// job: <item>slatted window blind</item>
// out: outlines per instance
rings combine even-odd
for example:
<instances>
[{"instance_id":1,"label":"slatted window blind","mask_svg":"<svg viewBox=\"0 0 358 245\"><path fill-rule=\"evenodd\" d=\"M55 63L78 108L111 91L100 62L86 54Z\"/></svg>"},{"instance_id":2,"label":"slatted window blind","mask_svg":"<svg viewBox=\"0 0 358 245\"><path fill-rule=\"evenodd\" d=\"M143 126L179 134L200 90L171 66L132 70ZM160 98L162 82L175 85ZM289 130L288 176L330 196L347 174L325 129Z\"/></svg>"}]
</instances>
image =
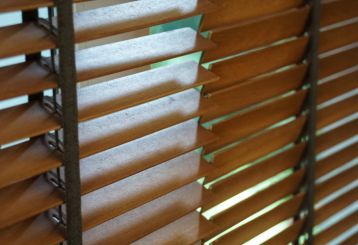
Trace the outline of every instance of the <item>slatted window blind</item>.
<instances>
[{"instance_id":1,"label":"slatted window blind","mask_svg":"<svg viewBox=\"0 0 358 245\"><path fill-rule=\"evenodd\" d=\"M0 100L7 102L16 97L26 98L22 102L0 110L0 244L237 244L286 244L291 243L326 244L350 230L341 240L346 244L357 244L357 213L356 200L358 112L357 34L358 2L354 0L249 0L149 0L125 1L1 0L0 13L19 12L22 16L21 23L0 26L0 58L24 57L24 61L0 66ZM148 28L196 16L202 18L198 30L186 26L157 33L148 33ZM186 59L174 62L161 62L200 52L200 62ZM47 13L47 19L39 15L39 8ZM325 222L338 215L332 224ZM351 212L342 217L342 210ZM112 37L122 35L120 40Z\"/></svg>"}]
</instances>

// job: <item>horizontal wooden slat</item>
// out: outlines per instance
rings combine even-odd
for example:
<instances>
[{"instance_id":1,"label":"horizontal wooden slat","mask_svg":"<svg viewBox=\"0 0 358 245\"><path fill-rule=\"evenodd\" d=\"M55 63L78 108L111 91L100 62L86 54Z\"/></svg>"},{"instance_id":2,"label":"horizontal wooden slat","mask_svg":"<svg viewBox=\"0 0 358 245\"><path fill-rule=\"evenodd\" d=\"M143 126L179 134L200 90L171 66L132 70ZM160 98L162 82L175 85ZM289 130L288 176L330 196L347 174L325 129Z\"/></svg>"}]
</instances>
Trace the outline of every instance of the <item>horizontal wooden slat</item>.
<instances>
[{"instance_id":1,"label":"horizontal wooden slat","mask_svg":"<svg viewBox=\"0 0 358 245\"><path fill-rule=\"evenodd\" d=\"M213 164L220 167L213 171L207 176L206 180L211 181L223 175L255 160L296 141L300 134L305 121L304 116L283 126L278 127L260 134L241 143L233 147L223 151L216 155L215 154Z\"/></svg>"},{"instance_id":2,"label":"horizontal wooden slat","mask_svg":"<svg viewBox=\"0 0 358 245\"><path fill-rule=\"evenodd\" d=\"M330 241L342 234L357 224L358 216L358 211L355 211L354 213L346 217L318 234L315 238L315 243L319 245L323 245L328 243Z\"/></svg>"},{"instance_id":3,"label":"horizontal wooden slat","mask_svg":"<svg viewBox=\"0 0 358 245\"><path fill-rule=\"evenodd\" d=\"M356 233L349 237L340 244L344 245L356 245L358 242L358 232L356 232Z\"/></svg>"},{"instance_id":4,"label":"horizontal wooden slat","mask_svg":"<svg viewBox=\"0 0 358 245\"><path fill-rule=\"evenodd\" d=\"M62 195L59 190L52 186L42 175L13 185L0 190L0 209L2 210L2 214L0 217L0 229L4 228L31 217L57 206L63 203Z\"/></svg>"},{"instance_id":5,"label":"horizontal wooden slat","mask_svg":"<svg viewBox=\"0 0 358 245\"><path fill-rule=\"evenodd\" d=\"M344 70L354 66L358 65L358 47L353 47L355 48L346 49L343 51L336 54L325 57L320 59L319 64L319 76L321 79L328 76L333 74Z\"/></svg>"},{"instance_id":6,"label":"horizontal wooden slat","mask_svg":"<svg viewBox=\"0 0 358 245\"><path fill-rule=\"evenodd\" d=\"M205 209L208 209L224 201L257 184L268 179L285 170L295 167L300 161L304 150L305 144L301 144L292 148L266 160L261 163L255 165L245 169L236 174L214 184L210 188L215 196L212 201L202 207Z\"/></svg>"},{"instance_id":7,"label":"horizontal wooden slat","mask_svg":"<svg viewBox=\"0 0 358 245\"><path fill-rule=\"evenodd\" d=\"M35 53L40 52L44 50L55 48L55 38L50 35L44 28L33 22L25 23L0 28L0 40L1 44L0 49L0 58L4 58L18 55L27 54L31 54Z\"/></svg>"},{"instance_id":8,"label":"horizontal wooden slat","mask_svg":"<svg viewBox=\"0 0 358 245\"><path fill-rule=\"evenodd\" d=\"M344 149L325 158L317 162L317 166L315 172L316 179L317 178L321 177L324 175L350 161L357 157L358 157L358 143L355 143L345 148Z\"/></svg>"},{"instance_id":9,"label":"horizontal wooden slat","mask_svg":"<svg viewBox=\"0 0 358 245\"><path fill-rule=\"evenodd\" d=\"M79 116L81 120L88 120L144 103L175 93L191 88L213 82L219 79L214 74L201 67L194 62L186 62L186 63L169 66L147 71L115 80L86 87L79 89L78 96ZM98 96L98 91L101 91L101 96Z\"/></svg>"},{"instance_id":10,"label":"horizontal wooden slat","mask_svg":"<svg viewBox=\"0 0 358 245\"><path fill-rule=\"evenodd\" d=\"M357 200L358 200L358 189L357 187L352 190L345 193L334 200L323 206L318 209L315 213L315 225L317 225L321 223L330 217L347 207L353 203Z\"/></svg>"},{"instance_id":11,"label":"horizontal wooden slat","mask_svg":"<svg viewBox=\"0 0 358 245\"><path fill-rule=\"evenodd\" d=\"M53 0L2 0L0 3L0 12L7 12L25 10L30 10L39 8L44 7L52 6L53 4ZM89 0L73 0L73 2L84 2Z\"/></svg>"},{"instance_id":12,"label":"horizontal wooden slat","mask_svg":"<svg viewBox=\"0 0 358 245\"><path fill-rule=\"evenodd\" d=\"M316 152L319 153L333 146L358 134L358 119L355 119L355 120L345 124L321 135L317 137L317 143Z\"/></svg>"},{"instance_id":13,"label":"horizontal wooden slat","mask_svg":"<svg viewBox=\"0 0 358 245\"><path fill-rule=\"evenodd\" d=\"M225 211L214 216L212 219L214 223L219 225L221 230L226 230L227 228L236 224L273 203L289 195L298 190L300 184L304 173L303 170L301 170L276 183L265 189L258 192L252 196L242 201L226 210Z\"/></svg>"},{"instance_id":14,"label":"horizontal wooden slat","mask_svg":"<svg viewBox=\"0 0 358 245\"><path fill-rule=\"evenodd\" d=\"M82 50L76 52L77 80L82 81L99 77L112 74L146 65L167 59L198 51L204 51L215 46L212 42L202 37L196 32L190 28L184 28L166 32L133 39L116 43L104 45Z\"/></svg>"},{"instance_id":15,"label":"horizontal wooden slat","mask_svg":"<svg viewBox=\"0 0 358 245\"><path fill-rule=\"evenodd\" d=\"M328 125L337 121L341 119L357 112L358 112L358 94L356 95L351 97L347 99L343 100L319 110L317 117L317 127L318 129Z\"/></svg>"},{"instance_id":16,"label":"horizontal wooden slat","mask_svg":"<svg viewBox=\"0 0 358 245\"><path fill-rule=\"evenodd\" d=\"M174 222L152 233L133 243L133 245L150 245L154 244L159 245L164 245L168 244L175 245L192 244L211 234L217 230L217 226L205 219L198 213L195 211Z\"/></svg>"},{"instance_id":17,"label":"horizontal wooden slat","mask_svg":"<svg viewBox=\"0 0 358 245\"><path fill-rule=\"evenodd\" d=\"M76 37L76 41L81 42L109 36L122 33L141 29L180 19L211 12L216 9L216 6L207 0L183 0L179 1L175 0L168 0L164 1L160 0L143 0L139 1L132 1L127 3L114 5L81 12L75 13L74 18Z\"/></svg>"},{"instance_id":18,"label":"horizontal wooden slat","mask_svg":"<svg viewBox=\"0 0 358 245\"><path fill-rule=\"evenodd\" d=\"M53 130L60 128L60 122L58 118L54 115L46 111L46 109L42 106L40 102L31 102L26 104L25 104L2 110L0 110L0 128L2 129L0 133L0 145L10 143L14 141L26 138L35 137Z\"/></svg>"},{"instance_id":19,"label":"horizontal wooden slat","mask_svg":"<svg viewBox=\"0 0 358 245\"><path fill-rule=\"evenodd\" d=\"M324 52L332 50L358 41L358 35L356 30L358 29L358 22L356 22L337 28L322 32L320 35L319 52Z\"/></svg>"},{"instance_id":20,"label":"horizontal wooden slat","mask_svg":"<svg viewBox=\"0 0 358 245\"><path fill-rule=\"evenodd\" d=\"M213 2L217 4L220 8L219 10L212 13L206 15L203 21L202 26L202 30L204 31L228 25L230 25L250 19L275 13L303 5L303 0L281 0L273 1L269 3L264 0L251 0L249 5L246 0L214 0ZM240 15L236 14L240 12Z\"/></svg>"},{"instance_id":21,"label":"horizontal wooden slat","mask_svg":"<svg viewBox=\"0 0 358 245\"><path fill-rule=\"evenodd\" d=\"M340 77L324 83L319 85L317 100L318 103L322 103L340 95L346 93L350 91L358 88L358 71L356 71Z\"/></svg>"},{"instance_id":22,"label":"horizontal wooden slat","mask_svg":"<svg viewBox=\"0 0 358 245\"><path fill-rule=\"evenodd\" d=\"M306 66L299 66L289 70L252 80L241 84L235 85L225 89L211 93L208 99L217 105L216 109L202 117L202 122L206 122L249 106L263 101L270 98L281 95L292 90L299 89L303 83L304 77L305 79Z\"/></svg>"},{"instance_id":23,"label":"horizontal wooden slat","mask_svg":"<svg viewBox=\"0 0 358 245\"><path fill-rule=\"evenodd\" d=\"M227 245L238 244L243 244L253 238L259 234L281 222L296 215L303 199L303 195L300 194L278 206L262 215L232 231L223 237L213 244Z\"/></svg>"},{"instance_id":24,"label":"horizontal wooden slat","mask_svg":"<svg viewBox=\"0 0 358 245\"><path fill-rule=\"evenodd\" d=\"M209 153L222 147L230 143L232 143L244 137L246 137L284 119L298 114L302 108L304 99L306 95L306 91L304 90L292 95L278 99L264 105L238 115L213 125L212 128L212 132L219 137L219 139L206 147L205 151Z\"/></svg>"},{"instance_id":25,"label":"horizontal wooden slat","mask_svg":"<svg viewBox=\"0 0 358 245\"><path fill-rule=\"evenodd\" d=\"M194 152L190 152L152 168L122 180L90 193L82 197L82 208L84 231L133 209L188 184L206 175L213 168L204 160L202 160L200 155Z\"/></svg>"},{"instance_id":26,"label":"horizontal wooden slat","mask_svg":"<svg viewBox=\"0 0 358 245\"><path fill-rule=\"evenodd\" d=\"M64 240L64 232L60 226L56 226L44 213L40 215L35 217L21 222L14 225L8 228L0 230L0 244L13 245L25 245L23 244L32 245L54 245L58 244Z\"/></svg>"},{"instance_id":27,"label":"horizontal wooden slat","mask_svg":"<svg viewBox=\"0 0 358 245\"><path fill-rule=\"evenodd\" d=\"M56 79L46 69L42 67L36 62L28 62L0 68L0 100L8 99L14 97L41 92L47 89L51 89L57 87Z\"/></svg>"},{"instance_id":28,"label":"horizontal wooden slat","mask_svg":"<svg viewBox=\"0 0 358 245\"><path fill-rule=\"evenodd\" d=\"M82 193L87 193L142 171L179 156L182 154L192 151L216 139L214 135L200 127L196 121L192 120L172 127L117 147L81 160L80 163L80 169L82 188Z\"/></svg>"},{"instance_id":29,"label":"horizontal wooden slat","mask_svg":"<svg viewBox=\"0 0 358 245\"><path fill-rule=\"evenodd\" d=\"M301 231L304 224L304 221L302 220L298 220L293 224L265 242L263 243L266 245L267 245L288 244L296 240L299 236Z\"/></svg>"},{"instance_id":30,"label":"horizontal wooden slat","mask_svg":"<svg viewBox=\"0 0 358 245\"><path fill-rule=\"evenodd\" d=\"M90 245L101 244L128 244L172 222L193 211L201 205L209 200L211 195L201 187L198 183L193 183L175 191L128 212L88 231L84 233L84 244Z\"/></svg>"},{"instance_id":31,"label":"horizontal wooden slat","mask_svg":"<svg viewBox=\"0 0 358 245\"><path fill-rule=\"evenodd\" d=\"M205 86L205 92L211 93L220 89L228 87L252 78L291 64L299 63L303 58L305 48L308 40L305 36L296 40L277 45L233 58L212 64L211 69L215 74L222 78L219 81Z\"/></svg>"},{"instance_id":32,"label":"horizontal wooden slat","mask_svg":"<svg viewBox=\"0 0 358 245\"><path fill-rule=\"evenodd\" d=\"M216 29L210 33L210 39L217 44L217 48L206 51L203 56L202 61L207 62L247 50L266 45L276 41L290 37L302 35L309 10L309 7L291 10L271 16L253 21L232 26L226 28Z\"/></svg>"},{"instance_id":33,"label":"horizontal wooden slat","mask_svg":"<svg viewBox=\"0 0 358 245\"><path fill-rule=\"evenodd\" d=\"M357 165L345 171L327 180L316 185L315 198L315 202L318 202L329 195L340 189L354 181L357 178L358 174L358 165Z\"/></svg>"},{"instance_id":34,"label":"horizontal wooden slat","mask_svg":"<svg viewBox=\"0 0 358 245\"><path fill-rule=\"evenodd\" d=\"M321 13L321 27L322 27L352 18L358 16L358 4L356 0L324 0L323 3Z\"/></svg>"},{"instance_id":35,"label":"horizontal wooden slat","mask_svg":"<svg viewBox=\"0 0 358 245\"><path fill-rule=\"evenodd\" d=\"M80 155L84 157L109 149L166 128L196 117L204 114L209 110L213 108L213 105L201 97L199 93L195 90L190 90L154 101L100 118L85 122L79 125Z\"/></svg>"},{"instance_id":36,"label":"horizontal wooden slat","mask_svg":"<svg viewBox=\"0 0 358 245\"><path fill-rule=\"evenodd\" d=\"M45 143L43 138L42 138L11 147L0 151L0 189L10 185L18 182L38 175L46 172L50 170L58 167L62 165L60 158L55 151L51 151Z\"/></svg>"}]
</instances>

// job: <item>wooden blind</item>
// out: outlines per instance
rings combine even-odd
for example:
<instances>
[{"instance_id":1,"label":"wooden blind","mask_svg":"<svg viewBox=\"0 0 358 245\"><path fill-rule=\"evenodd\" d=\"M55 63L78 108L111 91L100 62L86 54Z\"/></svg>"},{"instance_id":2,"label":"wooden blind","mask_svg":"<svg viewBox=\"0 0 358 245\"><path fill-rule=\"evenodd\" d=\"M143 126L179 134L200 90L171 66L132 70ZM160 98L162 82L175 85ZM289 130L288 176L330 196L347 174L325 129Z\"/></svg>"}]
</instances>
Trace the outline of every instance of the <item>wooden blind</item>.
<instances>
[{"instance_id":1,"label":"wooden blind","mask_svg":"<svg viewBox=\"0 0 358 245\"><path fill-rule=\"evenodd\" d=\"M322 230L321 223L352 205L357 198L356 186L351 187L357 176L358 132L358 78L357 33L358 2L354 0L279 0L275 1L253 0L140 0L114 3L75 13L72 5L91 1L31 0L1 0L0 13L22 12L22 23L0 26L0 59L24 57L23 61L0 67L0 100L7 102L20 96L23 102L0 110L0 244L176 244L243 244L249 241L268 244L287 244L309 236L309 243L325 244L355 226L357 218L356 210ZM100 43L106 38L195 16L202 17L198 31L184 26L173 30L142 35L124 40ZM186 59L159 67L151 65L194 53L201 53L200 62ZM346 237L346 244L356 244L357 235ZM39 8L48 10L48 18L39 18ZM101 79L99 83L86 83L94 79ZM76 44L82 44L84 48L75 50ZM262 235L271 228L270 236Z\"/></svg>"}]
</instances>

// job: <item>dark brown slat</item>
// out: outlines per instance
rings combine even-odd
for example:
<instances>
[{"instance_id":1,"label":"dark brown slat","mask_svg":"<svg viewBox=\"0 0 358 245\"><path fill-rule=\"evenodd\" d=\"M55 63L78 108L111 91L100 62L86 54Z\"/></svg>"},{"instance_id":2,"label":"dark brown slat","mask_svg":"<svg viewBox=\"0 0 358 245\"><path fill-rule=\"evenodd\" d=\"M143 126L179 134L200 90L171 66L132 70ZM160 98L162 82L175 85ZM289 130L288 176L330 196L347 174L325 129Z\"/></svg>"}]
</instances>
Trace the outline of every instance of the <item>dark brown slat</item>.
<instances>
[{"instance_id":1,"label":"dark brown slat","mask_svg":"<svg viewBox=\"0 0 358 245\"><path fill-rule=\"evenodd\" d=\"M283 171L294 167L298 164L301 159L305 146L305 144L301 144L292 148L266 160L261 163L255 165L245 169L236 174L214 184L210 188L213 193L216 197L212 201L202 207L206 210L219 204L226 200L255 185L270 178Z\"/></svg>"},{"instance_id":2,"label":"dark brown slat","mask_svg":"<svg viewBox=\"0 0 358 245\"><path fill-rule=\"evenodd\" d=\"M357 233L353 234L353 235L342 242L340 243L343 245L356 245L358 242L358 233Z\"/></svg>"},{"instance_id":3,"label":"dark brown slat","mask_svg":"<svg viewBox=\"0 0 358 245\"><path fill-rule=\"evenodd\" d=\"M309 10L308 6L303 8L291 10L271 16L249 22L236 25L225 28L217 29L213 30L210 34L210 39L217 44L216 48L204 52L202 62L207 62L215 60L247 50L266 45L282 39L294 36L302 35Z\"/></svg>"},{"instance_id":4,"label":"dark brown slat","mask_svg":"<svg viewBox=\"0 0 358 245\"><path fill-rule=\"evenodd\" d=\"M355 211L354 213L346 217L333 225L327 229L326 229L318 234L315 238L315 243L318 245L322 245L326 244L330 241L342 234L357 224L358 216L358 211Z\"/></svg>"},{"instance_id":5,"label":"dark brown slat","mask_svg":"<svg viewBox=\"0 0 358 245\"><path fill-rule=\"evenodd\" d=\"M301 86L305 77L306 66L299 66L284 72L273 74L273 75L251 80L244 83L233 86L210 94L209 100L210 100L217 105L216 109L202 117L202 122L206 122L222 116L239 110L254 104L285 93L294 90L299 89Z\"/></svg>"},{"instance_id":6,"label":"dark brown slat","mask_svg":"<svg viewBox=\"0 0 358 245\"><path fill-rule=\"evenodd\" d=\"M213 72L221 78L218 82L205 86L205 92L210 93L242 82L246 80L275 70L282 67L292 64L298 64L303 58L304 51L308 40L305 36L296 40L277 45L233 58L212 64L211 69Z\"/></svg>"},{"instance_id":7,"label":"dark brown slat","mask_svg":"<svg viewBox=\"0 0 358 245\"><path fill-rule=\"evenodd\" d=\"M351 48L347 50L345 50L339 53L325 57L325 58L320 59L319 70L319 76L321 79L328 76L333 74L344 70L354 66L358 64L358 47L354 47L356 48Z\"/></svg>"},{"instance_id":8,"label":"dark brown slat","mask_svg":"<svg viewBox=\"0 0 358 245\"><path fill-rule=\"evenodd\" d=\"M271 238L267 241L262 244L268 245L287 244L288 244L296 240L299 236L301 231L304 224L303 220L299 220L278 234Z\"/></svg>"},{"instance_id":9,"label":"dark brown slat","mask_svg":"<svg viewBox=\"0 0 358 245\"><path fill-rule=\"evenodd\" d=\"M246 137L284 119L299 113L303 105L303 102L307 92L304 90L292 95L278 99L259 107L243 113L213 125L212 128L212 132L219 137L219 139L206 147L205 151L209 153L226 145L234 142L244 137Z\"/></svg>"},{"instance_id":10,"label":"dark brown slat","mask_svg":"<svg viewBox=\"0 0 358 245\"><path fill-rule=\"evenodd\" d=\"M342 27L337 28L322 32L320 35L320 37L319 52L323 53L324 52L332 50L355 42L358 41L358 35L356 30L358 29L358 22L354 22L356 23L349 24Z\"/></svg>"},{"instance_id":11,"label":"dark brown slat","mask_svg":"<svg viewBox=\"0 0 358 245\"><path fill-rule=\"evenodd\" d=\"M139 67L160 61L191 53L198 51L204 51L215 46L212 42L202 37L196 32L190 28L183 28L176 30L133 39L116 43L104 45L92 48L86 49L76 52L77 80L82 81L116 73L127 70ZM109 58L108 54L111 54Z\"/></svg>"},{"instance_id":12,"label":"dark brown slat","mask_svg":"<svg viewBox=\"0 0 358 245\"><path fill-rule=\"evenodd\" d=\"M358 94L349 98L336 103L319 110L317 117L317 128L319 129L324 127L354 113L358 112Z\"/></svg>"},{"instance_id":13,"label":"dark brown slat","mask_svg":"<svg viewBox=\"0 0 358 245\"><path fill-rule=\"evenodd\" d=\"M285 10L303 5L303 0L279 0L268 3L267 1L263 0L251 0L249 5L246 0L214 0L213 2L219 6L219 10L212 13L206 15L203 21L202 26L202 31L209 30L224 26L230 25L250 19L256 18L258 17L276 13ZM240 12L240 15L236 14Z\"/></svg>"},{"instance_id":14,"label":"dark brown slat","mask_svg":"<svg viewBox=\"0 0 358 245\"><path fill-rule=\"evenodd\" d=\"M316 185L315 198L315 202L318 202L329 195L340 189L354 181L357 178L358 174L358 165L355 166L323 182Z\"/></svg>"},{"instance_id":15,"label":"dark brown slat","mask_svg":"<svg viewBox=\"0 0 358 245\"><path fill-rule=\"evenodd\" d=\"M38 93L44 90L51 89L57 87L56 79L46 69L42 67L36 62L28 62L14 65L0 68L0 100L3 100L23 95Z\"/></svg>"},{"instance_id":16,"label":"dark brown slat","mask_svg":"<svg viewBox=\"0 0 358 245\"><path fill-rule=\"evenodd\" d=\"M211 196L209 192L202 188L202 186L196 183L193 183L166 195L128 212L88 231L84 233L84 244L90 245L99 244L128 244L172 222L193 211L208 200Z\"/></svg>"},{"instance_id":17,"label":"dark brown slat","mask_svg":"<svg viewBox=\"0 0 358 245\"><path fill-rule=\"evenodd\" d=\"M31 54L39 52L45 50L55 48L55 39L46 30L35 23L29 22L31 23L26 23L9 26L0 28L0 40L1 44L0 49L0 58L4 58L18 55L27 54Z\"/></svg>"},{"instance_id":18,"label":"dark brown slat","mask_svg":"<svg viewBox=\"0 0 358 245\"><path fill-rule=\"evenodd\" d=\"M191 88L203 85L218 80L214 74L201 67L194 62L186 62L186 63L174 65L147 71L111 81L81 88L78 93L79 116L81 120L87 120L91 119L141 104L172 94ZM98 96L98 91L101 91L101 96Z\"/></svg>"},{"instance_id":19,"label":"dark brown slat","mask_svg":"<svg viewBox=\"0 0 358 245\"><path fill-rule=\"evenodd\" d=\"M322 103L340 95L350 91L358 88L358 71L356 71L340 77L324 83L319 85L318 94L318 98L317 96L318 103Z\"/></svg>"},{"instance_id":20,"label":"dark brown slat","mask_svg":"<svg viewBox=\"0 0 358 245\"><path fill-rule=\"evenodd\" d=\"M40 215L35 217L21 222L14 225L8 228L0 230L0 244L13 245L25 245L23 244L32 245L54 245L58 244L64 240L64 233L61 229L61 227L55 225L44 213Z\"/></svg>"},{"instance_id":21,"label":"dark brown slat","mask_svg":"<svg viewBox=\"0 0 358 245\"><path fill-rule=\"evenodd\" d=\"M46 111L39 102L31 102L26 104L25 104L6 109L0 111L0 128L2 129L0 133L0 145L10 143L17 140L38 136L48 132L52 130L60 129L60 123L56 116Z\"/></svg>"},{"instance_id":22,"label":"dark brown slat","mask_svg":"<svg viewBox=\"0 0 358 245\"><path fill-rule=\"evenodd\" d=\"M47 182L43 176L39 176L13 185L0 190L0 207L2 211L2 215L0 217L0 229L2 229L43 212L64 203L60 191Z\"/></svg>"},{"instance_id":23,"label":"dark brown slat","mask_svg":"<svg viewBox=\"0 0 358 245\"><path fill-rule=\"evenodd\" d=\"M183 122L190 119L203 115L213 108L213 105L201 97L199 93L195 90L190 90L154 101L100 118L85 122L79 125L79 132L81 157L86 157L128 142L166 128Z\"/></svg>"},{"instance_id":24,"label":"dark brown slat","mask_svg":"<svg viewBox=\"0 0 358 245\"><path fill-rule=\"evenodd\" d=\"M216 6L207 0L183 0L179 1L175 0L168 0L164 1L154 0L142 0L140 1L133 1L126 3L109 6L81 12L75 13L74 18L76 37L76 42L82 42L136 30L161 24L180 19L211 12L216 9Z\"/></svg>"},{"instance_id":25,"label":"dark brown slat","mask_svg":"<svg viewBox=\"0 0 358 245\"><path fill-rule=\"evenodd\" d=\"M344 149L321 160L317 162L316 173L316 178L322 177L324 175L350 161L357 157L358 157L358 143L355 143Z\"/></svg>"},{"instance_id":26,"label":"dark brown slat","mask_svg":"<svg viewBox=\"0 0 358 245\"><path fill-rule=\"evenodd\" d=\"M201 155L194 152L190 152L152 168L122 180L90 193L82 197L82 210L84 230L87 230L142 205L173 191L194 181L206 175L212 168L205 160L201 159Z\"/></svg>"},{"instance_id":27,"label":"dark brown slat","mask_svg":"<svg viewBox=\"0 0 358 245\"><path fill-rule=\"evenodd\" d=\"M357 200L358 200L358 189L357 187L352 190L340 196L334 200L323 206L318 209L315 213L315 225L317 225L321 223L330 217L347 207L353 203Z\"/></svg>"},{"instance_id":28,"label":"dark brown slat","mask_svg":"<svg viewBox=\"0 0 358 245\"><path fill-rule=\"evenodd\" d=\"M56 155L56 152L50 150L42 138L41 138L5 149L0 151L0 189L10 185L46 172L52 169L54 169L62 165L60 157Z\"/></svg>"},{"instance_id":29,"label":"dark brown slat","mask_svg":"<svg viewBox=\"0 0 358 245\"><path fill-rule=\"evenodd\" d=\"M114 182L125 178L169 160L196 149L216 139L214 135L200 127L196 121L192 120L172 127L117 147L81 160L80 165L81 173L82 193L87 193Z\"/></svg>"},{"instance_id":30,"label":"dark brown slat","mask_svg":"<svg viewBox=\"0 0 358 245\"><path fill-rule=\"evenodd\" d=\"M304 174L303 170L301 170L291 175L283 180L278 182L263 190L258 192L252 196L237 204L221 213L218 214L212 218L213 222L216 224L218 224L221 230L225 230L230 227L238 223L248 217L261 210L267 206L289 195L298 190Z\"/></svg>"},{"instance_id":31,"label":"dark brown slat","mask_svg":"<svg viewBox=\"0 0 358 245\"><path fill-rule=\"evenodd\" d=\"M321 27L322 27L342 21L348 19L358 16L358 4L356 0L327 0L323 2L321 13Z\"/></svg>"},{"instance_id":32,"label":"dark brown slat","mask_svg":"<svg viewBox=\"0 0 358 245\"><path fill-rule=\"evenodd\" d=\"M2 0L0 3L0 12L8 12L24 10L30 10L39 8L44 7L52 6L53 4L53 0ZM73 2L84 2L89 0L73 0Z\"/></svg>"},{"instance_id":33,"label":"dark brown slat","mask_svg":"<svg viewBox=\"0 0 358 245\"><path fill-rule=\"evenodd\" d=\"M217 226L205 219L198 213L195 211L174 222L152 233L133 243L133 245L149 245L153 244L160 245L164 245L168 244L175 245L192 244L211 234L217 230Z\"/></svg>"},{"instance_id":34,"label":"dark brown slat","mask_svg":"<svg viewBox=\"0 0 358 245\"><path fill-rule=\"evenodd\" d=\"M303 117L287 124L262 133L231 148L223 151L216 155L214 155L214 160L213 164L216 166L220 166L209 174L206 179L207 181L211 181L225 174L268 154L285 146L296 141L300 134L306 119ZM260 144L260 148L256 147Z\"/></svg>"},{"instance_id":35,"label":"dark brown slat","mask_svg":"<svg viewBox=\"0 0 358 245\"><path fill-rule=\"evenodd\" d=\"M213 244L226 245L239 244L243 244L258 235L279 223L289 218L294 216L298 211L300 206L304 195L300 194L278 206L264 214L232 231L223 237Z\"/></svg>"},{"instance_id":36,"label":"dark brown slat","mask_svg":"<svg viewBox=\"0 0 358 245\"><path fill-rule=\"evenodd\" d=\"M345 140L350 138L357 134L358 134L358 119L355 119L355 120L345 124L326 133L317 137L317 143L316 152L319 153Z\"/></svg>"}]
</instances>

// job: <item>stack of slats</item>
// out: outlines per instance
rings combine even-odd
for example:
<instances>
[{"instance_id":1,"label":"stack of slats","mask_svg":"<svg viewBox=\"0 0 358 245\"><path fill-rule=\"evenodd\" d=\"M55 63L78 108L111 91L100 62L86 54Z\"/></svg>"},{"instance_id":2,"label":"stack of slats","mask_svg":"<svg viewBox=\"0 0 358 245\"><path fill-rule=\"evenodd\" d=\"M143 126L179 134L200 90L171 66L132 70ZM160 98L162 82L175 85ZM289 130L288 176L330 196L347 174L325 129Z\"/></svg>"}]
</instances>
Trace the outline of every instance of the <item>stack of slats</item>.
<instances>
[{"instance_id":1,"label":"stack of slats","mask_svg":"<svg viewBox=\"0 0 358 245\"><path fill-rule=\"evenodd\" d=\"M213 200L204 206L205 215L221 228L214 236L206 238L216 244L242 244L248 241L265 241L269 244L280 244L292 242L299 236L304 220L293 220L301 207L304 194L300 187L304 170L298 167L305 151L305 143L300 140L305 125L306 117L303 112L306 93L305 78L308 64L304 59L309 37L304 34L310 8L300 0L265 1L217 0L220 10L205 16L202 25L202 31L209 31L209 38L217 44L216 48L205 52L201 61L208 64L209 69L220 77L219 81L206 85L204 89L205 95L219 107L202 117L202 122L220 139L205 147L206 156L217 168L208 175L205 182L214 194ZM318 133L317 146L317 154L357 134L357 100L358 72L354 70L319 85L318 103L321 104L350 91L354 95L324 107L319 106L317 127L320 132L322 128L353 114L356 119L324 133ZM348 45L349 47L320 57L320 79L358 65L357 49L353 44L357 44L357 21L353 19L346 24L332 29L322 29L320 45L320 54ZM321 24L323 28L334 23L357 17L357 1L344 0L322 1ZM323 175L357 157L357 143L319 162L317 171ZM323 183L317 185L317 201L327 195L350 183L358 175L355 167ZM257 236L271 228L275 229L268 235ZM344 202L348 203L347 197L342 197ZM350 196L349 200L357 199Z\"/></svg>"},{"instance_id":2,"label":"stack of slats","mask_svg":"<svg viewBox=\"0 0 358 245\"><path fill-rule=\"evenodd\" d=\"M192 244L215 232L218 227L195 211L212 199L211 195L196 181L214 170L196 150L215 141L216 136L199 125L197 118L210 113L215 107L213 103L201 96L196 87L215 82L219 78L194 62L187 62L146 71L78 89L79 129L83 232L84 244L126 244L134 242L140 244ZM60 117L47 112L40 101L33 101L0 111L0 146L19 140L31 138L25 142L0 150L0 206L2 214L0 220L0 244L54 244L64 241L63 229L46 216L46 211L63 204L62 193L44 178L43 174L62 165L60 154L49 149L43 140L47 133L61 128ZM134 39L93 47L76 52L77 78L79 82L114 74L195 52L208 50L216 46L189 27L176 30L140 37ZM206 0L142 0L95 9L74 14L76 42L83 42L144 28L188 17L212 12L217 6ZM0 68L1 100L19 96L40 93L46 89L57 88L56 77L51 74L35 60ZM0 29L0 58L35 53L56 47L55 38L36 23L25 23ZM0 11L28 10L52 5L52 1L22 1L7 0L0 3Z\"/></svg>"}]
</instances>

